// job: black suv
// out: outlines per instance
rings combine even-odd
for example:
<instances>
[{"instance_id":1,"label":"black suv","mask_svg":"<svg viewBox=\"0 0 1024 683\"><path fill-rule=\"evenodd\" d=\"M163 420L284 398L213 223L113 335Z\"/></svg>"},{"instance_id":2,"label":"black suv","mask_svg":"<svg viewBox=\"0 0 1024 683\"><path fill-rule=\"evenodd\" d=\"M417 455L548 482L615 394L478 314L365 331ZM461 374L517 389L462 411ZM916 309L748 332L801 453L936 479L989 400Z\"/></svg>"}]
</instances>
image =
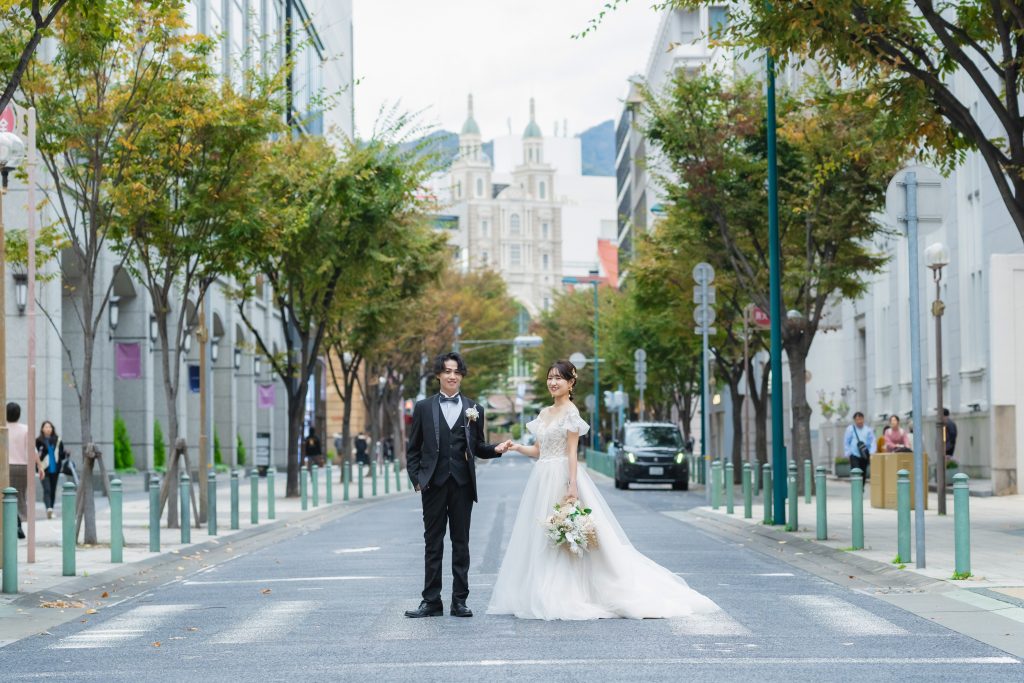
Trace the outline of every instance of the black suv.
<instances>
[{"instance_id":1,"label":"black suv","mask_svg":"<svg viewBox=\"0 0 1024 683\"><path fill-rule=\"evenodd\" d=\"M672 423L632 422L624 425L621 442L616 442L615 469L615 487L621 489L627 489L630 483L671 483L674 490L687 490L689 481L688 463L685 455L683 438L678 427Z\"/></svg>"}]
</instances>

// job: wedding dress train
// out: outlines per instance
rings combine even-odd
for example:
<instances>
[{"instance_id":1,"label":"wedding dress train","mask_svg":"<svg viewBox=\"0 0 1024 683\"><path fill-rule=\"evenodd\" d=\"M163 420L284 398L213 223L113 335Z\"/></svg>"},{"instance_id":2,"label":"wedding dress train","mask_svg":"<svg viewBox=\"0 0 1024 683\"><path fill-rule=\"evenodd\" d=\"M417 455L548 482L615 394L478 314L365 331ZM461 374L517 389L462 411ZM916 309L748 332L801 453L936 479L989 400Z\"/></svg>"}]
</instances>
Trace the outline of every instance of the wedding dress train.
<instances>
[{"instance_id":1,"label":"wedding dress train","mask_svg":"<svg viewBox=\"0 0 1024 683\"><path fill-rule=\"evenodd\" d=\"M540 454L525 487L505 555L497 576L487 614L511 614L521 618L579 620L603 618L668 618L717 611L718 607L713 601L690 588L684 580L645 556L633 547L582 463L577 470L577 486L580 502L592 509L591 516L597 531L598 547L578 557L552 544L544 533L543 522L551 513L554 505L565 497L568 478L568 433L575 432L582 436L590 430L573 405L559 417L545 420L545 411L526 426L537 438Z\"/></svg>"}]
</instances>

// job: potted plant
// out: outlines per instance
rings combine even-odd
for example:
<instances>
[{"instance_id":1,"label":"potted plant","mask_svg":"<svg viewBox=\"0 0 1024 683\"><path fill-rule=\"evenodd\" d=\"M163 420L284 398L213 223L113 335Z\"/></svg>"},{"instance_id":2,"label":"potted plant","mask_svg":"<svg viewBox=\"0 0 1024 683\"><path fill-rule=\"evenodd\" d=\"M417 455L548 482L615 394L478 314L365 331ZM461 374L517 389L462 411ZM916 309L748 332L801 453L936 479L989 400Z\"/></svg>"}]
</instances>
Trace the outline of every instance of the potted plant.
<instances>
[{"instance_id":1,"label":"potted plant","mask_svg":"<svg viewBox=\"0 0 1024 683\"><path fill-rule=\"evenodd\" d=\"M946 486L952 486L953 478L959 471L959 465L958 461L951 457L946 457L946 467L945 480Z\"/></svg>"},{"instance_id":2,"label":"potted plant","mask_svg":"<svg viewBox=\"0 0 1024 683\"><path fill-rule=\"evenodd\" d=\"M834 470L835 476L842 478L846 478L850 476L850 470L851 470L849 457L839 456L834 459Z\"/></svg>"}]
</instances>

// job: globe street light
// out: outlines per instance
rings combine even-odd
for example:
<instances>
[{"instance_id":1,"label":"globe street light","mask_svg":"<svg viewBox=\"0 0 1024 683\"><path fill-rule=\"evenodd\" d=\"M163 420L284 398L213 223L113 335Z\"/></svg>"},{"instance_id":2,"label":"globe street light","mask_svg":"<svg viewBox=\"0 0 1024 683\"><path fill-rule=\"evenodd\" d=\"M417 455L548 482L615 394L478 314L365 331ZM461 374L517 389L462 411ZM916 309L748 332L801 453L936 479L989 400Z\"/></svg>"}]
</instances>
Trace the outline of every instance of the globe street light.
<instances>
[{"instance_id":1,"label":"globe street light","mask_svg":"<svg viewBox=\"0 0 1024 683\"><path fill-rule=\"evenodd\" d=\"M941 271L950 261L949 249L943 243L934 243L925 250L926 265L933 271L936 293L932 306L932 312L935 319L936 353L936 363L937 437L937 443L935 459L938 515L946 515L945 478L946 429L943 404L942 340L941 331L941 319L944 312L945 305L941 298Z\"/></svg>"}]
</instances>

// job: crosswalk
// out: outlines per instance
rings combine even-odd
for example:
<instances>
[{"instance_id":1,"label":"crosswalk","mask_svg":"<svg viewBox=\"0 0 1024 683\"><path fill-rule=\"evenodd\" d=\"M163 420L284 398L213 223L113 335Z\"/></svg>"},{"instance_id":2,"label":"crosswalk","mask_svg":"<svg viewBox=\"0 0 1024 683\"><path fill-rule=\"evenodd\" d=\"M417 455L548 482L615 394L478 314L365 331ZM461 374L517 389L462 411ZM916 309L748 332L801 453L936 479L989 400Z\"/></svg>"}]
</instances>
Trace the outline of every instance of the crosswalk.
<instances>
[{"instance_id":1,"label":"crosswalk","mask_svg":"<svg viewBox=\"0 0 1024 683\"><path fill-rule=\"evenodd\" d=\"M50 649L107 649L145 642L154 643L182 640L202 622L201 642L218 646L270 642L295 632L304 616L322 607L316 600L271 599L267 601L254 609L226 608L211 622L211 611L198 604L137 605L94 626L88 626L51 644ZM905 628L845 599L827 594L794 594L777 597L786 602L787 623L799 625L797 631L789 629L790 636L799 636L802 631L809 637L835 636L854 637L898 637L910 635ZM778 624L766 622L763 615L740 608L732 608L732 614L720 608L713 612L657 622L673 636L688 639L704 637L740 637L748 639L769 635L777 631ZM410 626L409 638L422 636L419 626L405 619L397 609L392 609L375 621L375 626L393 634Z\"/></svg>"}]
</instances>

